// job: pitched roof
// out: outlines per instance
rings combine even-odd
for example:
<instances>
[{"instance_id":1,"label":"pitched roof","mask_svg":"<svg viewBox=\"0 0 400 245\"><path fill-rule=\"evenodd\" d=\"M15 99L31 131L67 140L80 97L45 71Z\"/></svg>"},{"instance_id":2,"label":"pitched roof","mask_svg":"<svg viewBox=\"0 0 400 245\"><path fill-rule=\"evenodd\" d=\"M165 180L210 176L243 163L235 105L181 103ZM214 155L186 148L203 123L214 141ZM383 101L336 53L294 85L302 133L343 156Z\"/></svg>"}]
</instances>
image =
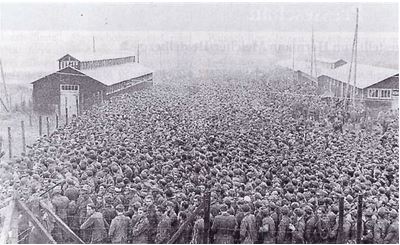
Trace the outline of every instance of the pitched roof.
<instances>
[{"instance_id":1,"label":"pitched roof","mask_svg":"<svg viewBox=\"0 0 400 245\"><path fill-rule=\"evenodd\" d=\"M332 59L334 58L319 58L315 60L318 62L329 63L333 64L338 62L341 61L345 61L346 63L348 62L343 59L337 58Z\"/></svg>"},{"instance_id":2,"label":"pitched roof","mask_svg":"<svg viewBox=\"0 0 400 245\"><path fill-rule=\"evenodd\" d=\"M399 70L385 68L374 66L361 64L357 64L356 87L363 89L399 73ZM320 76L324 75L343 82L347 83L349 74L350 64L346 64L335 69L324 69ZM353 83L353 77L350 82ZM354 66L353 69L354 72Z\"/></svg>"},{"instance_id":3,"label":"pitched roof","mask_svg":"<svg viewBox=\"0 0 400 245\"><path fill-rule=\"evenodd\" d=\"M32 82L32 84L35 83L43 78L53 74L72 74L79 75L88 76L108 86L127 80L149 74L154 72L152 70L140 64L136 63L128 63L124 64L118 65L100 67L92 69L78 70L72 67L67 67L53 73L45 75L38 79Z\"/></svg>"},{"instance_id":4,"label":"pitched roof","mask_svg":"<svg viewBox=\"0 0 400 245\"><path fill-rule=\"evenodd\" d=\"M33 84L39 81L44 78L54 74L64 74L79 75L86 76L82 72L72 67L68 66L68 67L63 68L55 72L49 74L47 71L46 74L41 74L40 77L39 77L32 82L30 83Z\"/></svg>"},{"instance_id":5,"label":"pitched roof","mask_svg":"<svg viewBox=\"0 0 400 245\"><path fill-rule=\"evenodd\" d=\"M88 52L84 53L75 52L73 53L62 56L59 60L60 60L69 55L70 56L82 62L85 61L103 60L108 59L113 59L125 57L135 56L135 54L131 53L123 52L103 53L92 53Z\"/></svg>"},{"instance_id":6,"label":"pitched roof","mask_svg":"<svg viewBox=\"0 0 400 245\"><path fill-rule=\"evenodd\" d=\"M392 76L399 74L398 70L380 67L368 65L361 64L357 64L357 68L356 87L363 89L381 81ZM347 83L348 80L350 64L348 63L333 69L324 68L317 65L316 68L318 77L323 76L327 76L339 81ZM309 75L310 71L310 63L301 61L295 61L294 67L295 71L301 71ZM291 69L292 69L292 60L285 60L277 63L279 65ZM350 82L353 83L353 77Z\"/></svg>"},{"instance_id":7,"label":"pitched roof","mask_svg":"<svg viewBox=\"0 0 400 245\"><path fill-rule=\"evenodd\" d=\"M109 66L99 67L91 69L79 70L81 72L94 79L98 81L107 85L112 85L116 83L149 74L154 72L152 70L138 63L125 63L125 64Z\"/></svg>"}]
</instances>

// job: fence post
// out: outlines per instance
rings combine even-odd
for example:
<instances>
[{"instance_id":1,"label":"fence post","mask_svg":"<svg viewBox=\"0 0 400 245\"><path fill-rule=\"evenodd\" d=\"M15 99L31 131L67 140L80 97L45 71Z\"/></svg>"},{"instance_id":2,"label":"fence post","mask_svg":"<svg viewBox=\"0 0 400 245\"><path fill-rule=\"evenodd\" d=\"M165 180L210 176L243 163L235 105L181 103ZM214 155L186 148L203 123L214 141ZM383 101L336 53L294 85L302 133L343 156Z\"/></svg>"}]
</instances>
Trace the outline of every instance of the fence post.
<instances>
[{"instance_id":1,"label":"fence post","mask_svg":"<svg viewBox=\"0 0 400 245\"><path fill-rule=\"evenodd\" d=\"M41 138L42 134L42 116L39 116L39 135Z\"/></svg>"},{"instance_id":2,"label":"fence post","mask_svg":"<svg viewBox=\"0 0 400 245\"><path fill-rule=\"evenodd\" d=\"M204 211L204 229L203 240L203 244L208 244L209 242L210 221L210 191L208 190L205 194L204 199L205 197L204 204L205 202Z\"/></svg>"},{"instance_id":3,"label":"fence post","mask_svg":"<svg viewBox=\"0 0 400 245\"><path fill-rule=\"evenodd\" d=\"M8 127L8 139L9 155L9 159L13 158L12 157L12 140L11 131L11 127Z\"/></svg>"},{"instance_id":4,"label":"fence post","mask_svg":"<svg viewBox=\"0 0 400 245\"><path fill-rule=\"evenodd\" d=\"M65 114L66 118L66 124L65 125L69 124L68 123L68 108L65 108L66 112L66 116Z\"/></svg>"},{"instance_id":5,"label":"fence post","mask_svg":"<svg viewBox=\"0 0 400 245\"><path fill-rule=\"evenodd\" d=\"M356 243L359 244L361 243L362 227L362 213L363 203L362 205L363 200L363 196L361 193L358 197L358 202L357 219L357 224Z\"/></svg>"},{"instance_id":6,"label":"fence post","mask_svg":"<svg viewBox=\"0 0 400 245\"><path fill-rule=\"evenodd\" d=\"M22 149L25 154L26 152L26 144L25 133L25 129L24 122L22 119L21 124L22 140Z\"/></svg>"},{"instance_id":7,"label":"fence post","mask_svg":"<svg viewBox=\"0 0 400 245\"><path fill-rule=\"evenodd\" d=\"M49 117L46 117L46 121L47 133L48 138L50 135L50 130Z\"/></svg>"},{"instance_id":8,"label":"fence post","mask_svg":"<svg viewBox=\"0 0 400 245\"><path fill-rule=\"evenodd\" d=\"M58 123L59 118L58 120L58 114L56 114L56 129L58 129L59 121Z\"/></svg>"},{"instance_id":9,"label":"fence post","mask_svg":"<svg viewBox=\"0 0 400 245\"><path fill-rule=\"evenodd\" d=\"M344 198L342 195L339 200L339 212L338 229L337 244L343 244L343 231L344 209Z\"/></svg>"}]
</instances>

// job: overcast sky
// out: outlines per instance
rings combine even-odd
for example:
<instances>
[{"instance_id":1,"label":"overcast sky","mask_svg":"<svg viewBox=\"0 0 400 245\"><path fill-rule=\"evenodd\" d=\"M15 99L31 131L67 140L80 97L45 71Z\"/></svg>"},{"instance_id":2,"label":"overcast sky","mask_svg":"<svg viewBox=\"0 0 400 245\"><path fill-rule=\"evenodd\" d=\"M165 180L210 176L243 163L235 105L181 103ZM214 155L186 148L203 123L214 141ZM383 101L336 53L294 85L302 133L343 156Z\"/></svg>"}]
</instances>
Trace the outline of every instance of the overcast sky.
<instances>
[{"instance_id":1,"label":"overcast sky","mask_svg":"<svg viewBox=\"0 0 400 245\"><path fill-rule=\"evenodd\" d=\"M360 9L360 31L367 32L398 32L398 5L394 3L277 3L256 4L238 3L156 3L152 4L138 3L68 3L35 3L0 3L1 15L1 30L18 30L51 31L74 30L97 31L142 31L146 30L163 31L297 31L310 31L313 22L315 31L354 32L356 7Z\"/></svg>"}]
</instances>

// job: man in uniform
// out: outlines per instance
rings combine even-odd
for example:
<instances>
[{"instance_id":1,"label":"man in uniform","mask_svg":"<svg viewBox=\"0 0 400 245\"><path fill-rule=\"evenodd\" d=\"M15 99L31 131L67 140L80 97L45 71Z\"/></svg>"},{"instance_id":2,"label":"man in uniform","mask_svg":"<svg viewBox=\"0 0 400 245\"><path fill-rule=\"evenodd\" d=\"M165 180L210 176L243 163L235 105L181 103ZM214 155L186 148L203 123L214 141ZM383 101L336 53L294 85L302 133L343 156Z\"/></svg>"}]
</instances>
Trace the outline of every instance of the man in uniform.
<instances>
[{"instance_id":1,"label":"man in uniform","mask_svg":"<svg viewBox=\"0 0 400 245\"><path fill-rule=\"evenodd\" d=\"M247 244L253 244L256 242L257 238L256 218L255 218L254 214L251 213L250 206L246 203L243 207L243 211L245 214L245 216L242 221L240 225L240 235L242 243Z\"/></svg>"},{"instance_id":2,"label":"man in uniform","mask_svg":"<svg viewBox=\"0 0 400 245\"><path fill-rule=\"evenodd\" d=\"M371 209L367 209L365 213L365 215L366 221L364 222L363 229L362 228L363 232L362 242L365 244L373 244L374 242L374 235L375 225L375 221L372 217L373 214Z\"/></svg>"},{"instance_id":3,"label":"man in uniform","mask_svg":"<svg viewBox=\"0 0 400 245\"><path fill-rule=\"evenodd\" d=\"M278 243L284 244L291 243L291 233L289 229L290 223L289 213L289 209L287 206L283 206L281 210L281 219L279 223L278 229L277 242Z\"/></svg>"},{"instance_id":4,"label":"man in uniform","mask_svg":"<svg viewBox=\"0 0 400 245\"><path fill-rule=\"evenodd\" d=\"M214 234L214 243L217 244L230 244L234 243L234 234L236 227L237 229L237 224L235 216L229 214L227 205L224 204L220 206L221 215L217 215L214 219L211 229Z\"/></svg>"},{"instance_id":5,"label":"man in uniform","mask_svg":"<svg viewBox=\"0 0 400 245\"><path fill-rule=\"evenodd\" d=\"M167 208L163 206L161 206L157 208L158 215L159 217L159 222L157 228L157 232L155 242L159 244L162 243L167 243L170 238L171 234L171 224L172 222L169 213L174 211L171 208Z\"/></svg>"},{"instance_id":6,"label":"man in uniform","mask_svg":"<svg viewBox=\"0 0 400 245\"><path fill-rule=\"evenodd\" d=\"M60 186L57 186L53 191L53 197L51 201L53 205L55 212L55 213L64 223L68 223L67 216L67 209L69 204L69 200L66 196L62 195L62 191ZM57 225L56 225L53 230L52 234L55 240L59 243L65 242L66 237L62 229Z\"/></svg>"},{"instance_id":7,"label":"man in uniform","mask_svg":"<svg viewBox=\"0 0 400 245\"><path fill-rule=\"evenodd\" d=\"M386 209L383 207L382 207L378 209L378 215L374 231L374 242L377 243L381 244L384 243L384 240L386 236L386 233L390 224L386 218Z\"/></svg>"},{"instance_id":8,"label":"man in uniform","mask_svg":"<svg viewBox=\"0 0 400 245\"><path fill-rule=\"evenodd\" d=\"M193 232L192 239L190 243L191 244L203 244L204 225L204 218L203 220L204 215L204 211L202 210L201 209L196 217L196 220L193 227Z\"/></svg>"},{"instance_id":9,"label":"man in uniform","mask_svg":"<svg viewBox=\"0 0 400 245\"><path fill-rule=\"evenodd\" d=\"M392 217L392 222L389 227L387 231L387 234L384 240L384 243L387 244L395 244L399 242L399 230L398 215L397 211L393 209L390 213L391 219Z\"/></svg>"},{"instance_id":10,"label":"man in uniform","mask_svg":"<svg viewBox=\"0 0 400 245\"><path fill-rule=\"evenodd\" d=\"M138 211L137 218L137 220L132 230L132 243L135 244L139 244L148 243L148 232L150 227L149 222L147 216L146 212L145 214L146 208L144 207L140 207Z\"/></svg>"},{"instance_id":11,"label":"man in uniform","mask_svg":"<svg viewBox=\"0 0 400 245\"><path fill-rule=\"evenodd\" d=\"M304 243L305 222L305 218L303 214L303 212L300 208L296 208L294 211L295 216L292 218L294 219L293 222L294 229L292 237L293 239L293 243L300 244Z\"/></svg>"},{"instance_id":12,"label":"man in uniform","mask_svg":"<svg viewBox=\"0 0 400 245\"><path fill-rule=\"evenodd\" d=\"M318 227L319 223L319 218L317 213L313 215L313 211L310 206L306 206L305 209L305 229L304 233L305 242L308 243L319 243Z\"/></svg>"},{"instance_id":13,"label":"man in uniform","mask_svg":"<svg viewBox=\"0 0 400 245\"><path fill-rule=\"evenodd\" d=\"M95 209L95 205L92 203L87 205L87 215L89 216L85 222L81 225L80 229L83 230L90 230L91 232L90 240L89 240L91 244L103 243L107 235L106 227L105 226L105 222L102 214L96 210Z\"/></svg>"},{"instance_id":14,"label":"man in uniform","mask_svg":"<svg viewBox=\"0 0 400 245\"><path fill-rule=\"evenodd\" d=\"M84 185L81 190L80 196L78 197L77 202L76 204L78 208L78 212L80 220L79 224L82 225L87 218L88 217L87 212L87 206L90 204L95 204L92 200L89 195L89 187L88 185ZM81 239L86 243L90 243L90 233L88 233L88 230L84 230L80 230L81 235Z\"/></svg>"},{"instance_id":15,"label":"man in uniform","mask_svg":"<svg viewBox=\"0 0 400 245\"><path fill-rule=\"evenodd\" d=\"M130 226L130 219L126 216L124 214L124 205L120 204L116 206L117 215L111 222L110 226L109 233L108 233L112 243L117 244L123 244L127 243L128 239L128 230Z\"/></svg>"},{"instance_id":16,"label":"man in uniform","mask_svg":"<svg viewBox=\"0 0 400 245\"><path fill-rule=\"evenodd\" d=\"M329 212L328 215L328 243L332 243L333 244L337 242L337 238L338 222L337 224L338 220L336 219L336 215L332 212Z\"/></svg>"},{"instance_id":17,"label":"man in uniform","mask_svg":"<svg viewBox=\"0 0 400 245\"><path fill-rule=\"evenodd\" d=\"M111 194L106 194L105 198L104 199L104 205L101 210L102 213L104 218L107 223L107 224L111 224L112 220L117 216L117 212L113 205L113 199Z\"/></svg>"},{"instance_id":18,"label":"man in uniform","mask_svg":"<svg viewBox=\"0 0 400 245\"><path fill-rule=\"evenodd\" d=\"M271 244L275 243L275 223L271 216L270 215L270 210L268 206L266 209L262 210L263 215L262 224L260 228L260 231L262 239L262 243L265 244Z\"/></svg>"}]
</instances>

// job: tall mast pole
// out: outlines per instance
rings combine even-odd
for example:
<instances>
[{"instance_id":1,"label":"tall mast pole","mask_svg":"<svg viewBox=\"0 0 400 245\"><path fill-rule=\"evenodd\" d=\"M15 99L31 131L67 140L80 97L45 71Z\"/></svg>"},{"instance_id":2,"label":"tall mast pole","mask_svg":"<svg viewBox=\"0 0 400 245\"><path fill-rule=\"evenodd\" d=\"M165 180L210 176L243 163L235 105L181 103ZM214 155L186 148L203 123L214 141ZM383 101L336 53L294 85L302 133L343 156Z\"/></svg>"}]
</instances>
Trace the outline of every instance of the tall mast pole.
<instances>
[{"instance_id":1,"label":"tall mast pole","mask_svg":"<svg viewBox=\"0 0 400 245\"><path fill-rule=\"evenodd\" d=\"M4 90L5 96L6 104L10 106L10 110L11 109L11 105L8 94L7 89L4 73L2 62L0 59L0 67L1 77L3 81ZM6 111L8 111L7 107L6 109L5 107Z\"/></svg>"},{"instance_id":2,"label":"tall mast pole","mask_svg":"<svg viewBox=\"0 0 400 245\"><path fill-rule=\"evenodd\" d=\"M293 76L293 80L295 80L295 61L294 54L295 56L295 51L294 38L292 41L292 64Z\"/></svg>"},{"instance_id":3,"label":"tall mast pole","mask_svg":"<svg viewBox=\"0 0 400 245\"><path fill-rule=\"evenodd\" d=\"M310 74L312 77L313 73L313 69L314 65L313 61L315 60L313 60L314 54L314 31L313 26L312 24L312 28L311 43L311 58L310 62L311 60L310 67Z\"/></svg>"},{"instance_id":4,"label":"tall mast pole","mask_svg":"<svg viewBox=\"0 0 400 245\"><path fill-rule=\"evenodd\" d=\"M315 77L317 77L317 69L316 54L316 49L315 40L313 40L313 61L314 69Z\"/></svg>"},{"instance_id":5,"label":"tall mast pole","mask_svg":"<svg viewBox=\"0 0 400 245\"><path fill-rule=\"evenodd\" d=\"M355 39L354 56L354 75L353 92L353 105L355 105L356 89L357 67L357 55L358 37L358 24L359 14L359 10L357 7L356 16L356 22Z\"/></svg>"}]
</instances>

